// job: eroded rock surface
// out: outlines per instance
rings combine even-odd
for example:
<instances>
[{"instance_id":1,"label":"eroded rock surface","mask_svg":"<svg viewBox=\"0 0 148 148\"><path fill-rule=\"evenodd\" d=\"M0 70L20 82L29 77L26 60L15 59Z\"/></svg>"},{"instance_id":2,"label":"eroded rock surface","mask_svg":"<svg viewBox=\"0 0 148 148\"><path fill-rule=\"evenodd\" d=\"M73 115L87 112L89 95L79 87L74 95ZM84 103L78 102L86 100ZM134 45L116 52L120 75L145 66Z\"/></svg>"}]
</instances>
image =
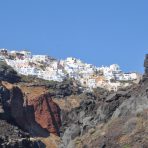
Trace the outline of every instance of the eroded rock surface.
<instances>
[{"instance_id":1,"label":"eroded rock surface","mask_svg":"<svg viewBox=\"0 0 148 148\"><path fill-rule=\"evenodd\" d=\"M13 89L7 90L6 87L3 94L8 94L6 95L2 95L2 100L1 107L2 107L4 111L3 116L7 115L7 119L9 120L13 120L13 122L14 122L23 129L27 131L33 136L37 136L46 137L50 135L50 133L53 133L59 136L60 134L61 119L60 118L60 109L57 104L53 102L51 98L49 93L41 95L37 97L31 99L26 96L21 90L21 89L15 86L11 88Z\"/></svg>"},{"instance_id":2,"label":"eroded rock surface","mask_svg":"<svg viewBox=\"0 0 148 148\"><path fill-rule=\"evenodd\" d=\"M45 146L41 141L37 140L31 140L30 138L30 134L23 131L18 127L13 125L12 123L8 123L7 121L3 120L0 119L0 147L3 148L20 148L18 147L27 148L40 148L40 147L44 148Z\"/></svg>"},{"instance_id":3,"label":"eroded rock surface","mask_svg":"<svg viewBox=\"0 0 148 148\"><path fill-rule=\"evenodd\" d=\"M84 146L87 148L93 147L110 148L130 147L135 148L135 147L140 148L147 148L147 143L148 131L145 126L148 122L148 111L147 113L148 107L148 81L145 77L136 87L136 85L124 91L119 91L113 94L109 94L105 92L99 94L99 97L95 95L91 95L91 100L88 96L81 102L79 107L73 109L69 112L64 112L63 114L62 121L65 131L63 135L63 143L61 147L71 148L78 147L83 148ZM74 128L78 126L80 128Z\"/></svg>"}]
</instances>

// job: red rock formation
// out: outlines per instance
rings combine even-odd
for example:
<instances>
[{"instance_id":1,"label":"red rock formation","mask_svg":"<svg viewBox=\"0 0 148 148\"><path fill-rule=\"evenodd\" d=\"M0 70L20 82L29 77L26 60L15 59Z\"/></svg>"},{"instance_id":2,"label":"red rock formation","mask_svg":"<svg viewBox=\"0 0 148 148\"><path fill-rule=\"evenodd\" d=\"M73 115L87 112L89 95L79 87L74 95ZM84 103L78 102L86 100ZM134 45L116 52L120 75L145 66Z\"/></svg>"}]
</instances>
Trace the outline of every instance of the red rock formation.
<instances>
[{"instance_id":1,"label":"red rock formation","mask_svg":"<svg viewBox=\"0 0 148 148\"><path fill-rule=\"evenodd\" d=\"M35 136L45 137L49 136L49 133L52 133L59 136L60 134L61 121L60 116L60 110L59 106L55 103L53 101L50 97L50 94L48 93L43 94L38 97L32 98L31 99L24 95L24 93L22 93L21 89L17 87L13 87L10 91L10 98L5 104L5 106L8 110L8 112L10 115L18 125L22 128L26 130L30 133Z\"/></svg>"},{"instance_id":2,"label":"red rock formation","mask_svg":"<svg viewBox=\"0 0 148 148\"><path fill-rule=\"evenodd\" d=\"M54 102L53 101L50 97L50 94L47 93L42 95L38 97L37 97L29 102L29 105L33 105L34 106L35 116L35 121L39 124L40 124L42 128L46 129L51 133L53 133L57 135L60 135L61 120L60 117L60 109L58 105Z\"/></svg>"}]
</instances>

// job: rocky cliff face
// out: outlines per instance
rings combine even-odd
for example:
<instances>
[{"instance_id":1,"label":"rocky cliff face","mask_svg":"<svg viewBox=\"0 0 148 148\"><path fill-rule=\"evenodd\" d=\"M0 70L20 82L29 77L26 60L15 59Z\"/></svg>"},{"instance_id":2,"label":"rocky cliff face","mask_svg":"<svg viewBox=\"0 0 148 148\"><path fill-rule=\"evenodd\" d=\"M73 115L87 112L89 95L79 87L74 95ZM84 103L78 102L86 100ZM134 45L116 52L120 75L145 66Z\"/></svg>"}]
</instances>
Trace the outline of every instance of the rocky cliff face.
<instances>
[{"instance_id":1,"label":"rocky cliff face","mask_svg":"<svg viewBox=\"0 0 148 148\"><path fill-rule=\"evenodd\" d=\"M41 141L33 139L35 140L32 140L34 141L30 140L30 134L21 130L19 126L17 125L16 124L17 120L15 121L12 115L13 115L13 104L11 104L10 95L11 94L9 90L5 87L1 85L0 86L0 147L5 148L9 147L10 148L19 148L17 147L29 148L36 147L36 148L40 147L44 147L44 145ZM22 109L21 106L18 106L16 114L17 115L20 113L22 113ZM17 106L20 102L21 104L21 101L17 102L16 100Z\"/></svg>"},{"instance_id":2,"label":"rocky cliff face","mask_svg":"<svg viewBox=\"0 0 148 148\"><path fill-rule=\"evenodd\" d=\"M97 148L95 147L103 148L148 148L148 130L147 126L148 122L148 81L147 77L148 73L147 69L148 67L147 61L148 57L146 54L145 65L145 75L138 85L136 84L124 90L113 93L101 88L94 89L93 92L83 92L76 82L68 81L58 83L56 82L47 82L40 80L34 79L30 82L27 80L16 84L4 83L0 84L0 133L2 133L0 139L0 145L8 143L12 147L22 146L23 147L36 147L36 144L41 147L45 147L45 145L39 141L31 141L27 135L35 137L45 137L44 141L47 143L47 147L51 147L51 140L54 144L53 139L49 140L48 137L53 137L51 133L57 136L61 136L62 142L58 142L60 148Z\"/></svg>"},{"instance_id":3,"label":"rocky cliff face","mask_svg":"<svg viewBox=\"0 0 148 148\"><path fill-rule=\"evenodd\" d=\"M148 54L146 54L144 63L145 71L145 76L147 76L148 74Z\"/></svg>"},{"instance_id":4,"label":"rocky cliff face","mask_svg":"<svg viewBox=\"0 0 148 148\"><path fill-rule=\"evenodd\" d=\"M37 97L30 101L28 101L29 106L31 106L32 105L34 109L35 117L35 121L40 125L41 125L42 128L46 129L49 133L53 133L59 136L60 136L60 132L61 122L60 113L61 111L58 105L54 102L52 100L49 93L45 94L44 94L38 97Z\"/></svg>"},{"instance_id":5,"label":"rocky cliff face","mask_svg":"<svg viewBox=\"0 0 148 148\"><path fill-rule=\"evenodd\" d=\"M104 91L100 91L98 94L93 93L89 94L85 94L85 99L81 102L79 107L73 109L69 112L63 112L62 117L63 128L64 132L63 137L64 147L68 147L72 146L71 143L74 139L80 136L80 137L86 134L87 134L90 129L95 129L99 122L100 123L105 123L111 118L113 114L120 105L126 100L130 97L130 90L124 91L126 92L122 91L112 94L110 94L105 90ZM74 144L73 147L75 147Z\"/></svg>"},{"instance_id":6,"label":"rocky cliff face","mask_svg":"<svg viewBox=\"0 0 148 148\"><path fill-rule=\"evenodd\" d=\"M77 147L80 148L88 148L92 147L107 148L121 148L125 147L132 148L148 148L147 136L148 138L148 130L146 126L148 122L148 80L145 76L141 82L137 85L135 85L123 91L118 91L117 93L111 94L104 90L100 92L97 90L98 94L97 95L94 93L85 95L83 100L80 104L80 106L73 109L69 112L64 111L62 115L63 131L63 143L60 147L73 148ZM148 74L146 71L144 75Z\"/></svg>"},{"instance_id":7,"label":"rocky cliff face","mask_svg":"<svg viewBox=\"0 0 148 148\"><path fill-rule=\"evenodd\" d=\"M0 120L0 147L3 148L20 148L18 147L27 148L38 148L42 147L44 148L45 146L41 141L37 140L31 140L30 137L29 133L27 133L23 131L16 126L13 125L9 123L4 120Z\"/></svg>"},{"instance_id":8,"label":"rocky cliff face","mask_svg":"<svg viewBox=\"0 0 148 148\"><path fill-rule=\"evenodd\" d=\"M5 86L1 86L2 89L1 94L1 105L0 103L1 109L0 118L3 119L7 120L16 124L24 130L28 131L32 136L41 137L48 137L51 133L55 134L59 136L60 134L61 119L60 118L60 109L58 105L52 101L52 100L49 93L47 93L37 96L33 98L28 98L28 96L22 92L20 88L16 86L12 86L12 88L8 90Z\"/></svg>"}]
</instances>

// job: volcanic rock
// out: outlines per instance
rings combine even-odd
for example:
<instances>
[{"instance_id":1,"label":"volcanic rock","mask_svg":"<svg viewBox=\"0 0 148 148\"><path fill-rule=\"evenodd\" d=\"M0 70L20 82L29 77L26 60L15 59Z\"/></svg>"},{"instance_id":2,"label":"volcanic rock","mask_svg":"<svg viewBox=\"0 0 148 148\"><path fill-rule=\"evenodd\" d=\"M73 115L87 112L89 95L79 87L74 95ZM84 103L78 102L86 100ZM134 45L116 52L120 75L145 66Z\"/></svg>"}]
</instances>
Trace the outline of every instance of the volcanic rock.
<instances>
[{"instance_id":1,"label":"volcanic rock","mask_svg":"<svg viewBox=\"0 0 148 148\"><path fill-rule=\"evenodd\" d=\"M20 148L18 147L27 148L38 148L42 147L43 148L45 147L43 143L41 141L37 140L32 141L30 138L30 137L29 133L27 133L23 131L16 126L15 126L11 123L6 122L8 121L2 120L0 118L0 147L3 148Z\"/></svg>"},{"instance_id":2,"label":"volcanic rock","mask_svg":"<svg viewBox=\"0 0 148 148\"><path fill-rule=\"evenodd\" d=\"M37 97L33 98L27 98L27 97L21 90L21 89L15 86L13 86L12 89L8 90L5 87L5 91L8 92L7 95L4 92L2 98L3 102L4 114L8 116L7 119L7 120L11 120L23 129L29 132L32 136L45 137L49 136L50 133L53 133L59 136L60 134L60 128L61 124L60 115L60 109L57 104L53 102L51 98L49 93L41 95Z\"/></svg>"}]
</instances>

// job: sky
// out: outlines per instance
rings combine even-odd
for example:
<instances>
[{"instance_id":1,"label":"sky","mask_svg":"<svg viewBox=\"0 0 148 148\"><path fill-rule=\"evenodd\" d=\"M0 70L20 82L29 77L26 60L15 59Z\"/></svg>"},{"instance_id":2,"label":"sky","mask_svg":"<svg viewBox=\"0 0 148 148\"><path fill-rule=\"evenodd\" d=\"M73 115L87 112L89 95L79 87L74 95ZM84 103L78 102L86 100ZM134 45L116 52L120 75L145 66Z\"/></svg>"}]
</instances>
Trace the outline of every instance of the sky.
<instances>
[{"instance_id":1,"label":"sky","mask_svg":"<svg viewBox=\"0 0 148 148\"><path fill-rule=\"evenodd\" d=\"M28 49L34 53L32 54L46 54L59 59L64 59L70 56L78 58L85 62L98 66L114 64L115 63L119 64L122 69L127 72L133 71L143 73L143 63L145 55L148 51L148 0L20 0L0 0L0 48L6 48L12 50Z\"/></svg>"}]
</instances>

